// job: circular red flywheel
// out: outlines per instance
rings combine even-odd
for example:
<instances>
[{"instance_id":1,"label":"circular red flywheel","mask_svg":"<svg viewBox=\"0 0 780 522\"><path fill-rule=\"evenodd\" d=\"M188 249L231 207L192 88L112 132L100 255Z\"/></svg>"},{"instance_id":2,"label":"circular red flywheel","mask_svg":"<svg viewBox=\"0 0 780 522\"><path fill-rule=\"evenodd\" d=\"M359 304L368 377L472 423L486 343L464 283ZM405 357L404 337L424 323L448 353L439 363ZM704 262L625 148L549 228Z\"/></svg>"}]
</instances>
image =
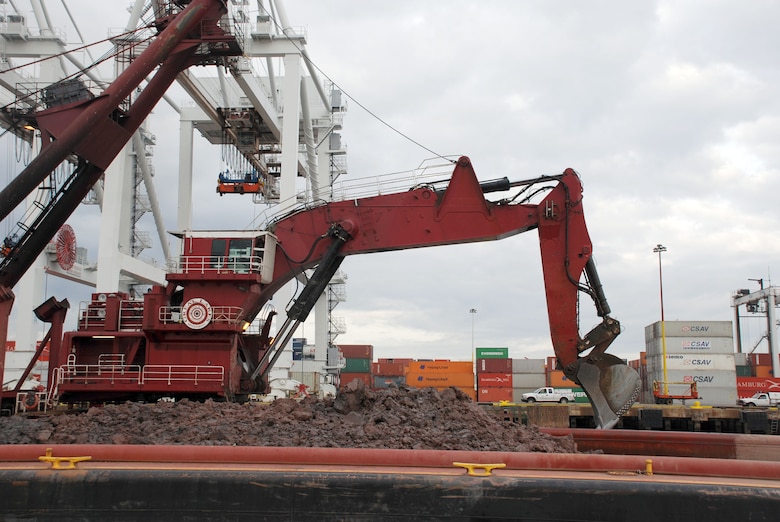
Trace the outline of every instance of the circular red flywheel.
<instances>
[{"instance_id":1,"label":"circular red flywheel","mask_svg":"<svg viewBox=\"0 0 780 522\"><path fill-rule=\"evenodd\" d=\"M70 270L75 263L77 256L77 249L76 236L74 231L70 225L64 224L58 232L55 240L56 244L56 254L57 260L62 269L66 271Z\"/></svg>"}]
</instances>

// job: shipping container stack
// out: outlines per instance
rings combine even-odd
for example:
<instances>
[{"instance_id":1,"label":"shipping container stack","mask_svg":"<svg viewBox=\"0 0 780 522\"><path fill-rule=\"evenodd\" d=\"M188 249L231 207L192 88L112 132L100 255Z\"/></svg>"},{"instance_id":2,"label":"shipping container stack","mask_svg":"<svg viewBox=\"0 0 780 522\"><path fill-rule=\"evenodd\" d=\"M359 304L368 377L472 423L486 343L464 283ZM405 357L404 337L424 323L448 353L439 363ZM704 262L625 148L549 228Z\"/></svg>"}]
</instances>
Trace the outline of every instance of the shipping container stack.
<instances>
[{"instance_id":1,"label":"shipping container stack","mask_svg":"<svg viewBox=\"0 0 780 522\"><path fill-rule=\"evenodd\" d=\"M639 359L628 361L628 366L636 371L640 378L640 393L637 398L637 402L642 403L653 403L652 397L649 397L647 393L648 388L647 381L647 371L646 352L642 351L639 355Z\"/></svg>"},{"instance_id":2,"label":"shipping container stack","mask_svg":"<svg viewBox=\"0 0 780 522\"><path fill-rule=\"evenodd\" d=\"M546 386L560 388L575 389L578 385L567 377L562 370L557 368L557 361L556 357L548 357L545 369L545 374Z\"/></svg>"},{"instance_id":3,"label":"shipping container stack","mask_svg":"<svg viewBox=\"0 0 780 522\"><path fill-rule=\"evenodd\" d=\"M546 359L544 370L545 382L542 386L546 386L558 388L571 389L574 394L576 403L589 403L589 400L584 390L566 376L563 371L557 368L557 358L551 356Z\"/></svg>"},{"instance_id":4,"label":"shipping container stack","mask_svg":"<svg viewBox=\"0 0 780 522\"><path fill-rule=\"evenodd\" d=\"M412 359L390 358L392 359L379 359L376 363L372 363L373 389L383 389L394 385L397 386L406 384L406 375Z\"/></svg>"},{"instance_id":5,"label":"shipping container stack","mask_svg":"<svg viewBox=\"0 0 780 522\"><path fill-rule=\"evenodd\" d=\"M545 359L511 359L512 383L512 402L520 404L523 393L532 392L541 387L546 386L545 371Z\"/></svg>"},{"instance_id":6,"label":"shipping container stack","mask_svg":"<svg viewBox=\"0 0 780 522\"><path fill-rule=\"evenodd\" d=\"M316 347L308 344L306 338L293 338L292 343L292 358L289 368L289 374L291 378L298 381L307 387L309 393L316 394L319 389L319 376L320 362L313 360L313 351Z\"/></svg>"},{"instance_id":7,"label":"shipping container stack","mask_svg":"<svg viewBox=\"0 0 780 522\"><path fill-rule=\"evenodd\" d=\"M732 329L732 323L728 321L665 321L663 335L660 321L645 327L645 339L647 351L647 396L652 398L653 381L664 382L663 340L665 336L667 383L684 383L682 384L667 384L669 394L677 395L690 392L690 383L696 383L700 403L704 405L729 407L735 405L737 400L737 378Z\"/></svg>"},{"instance_id":8,"label":"shipping container stack","mask_svg":"<svg viewBox=\"0 0 780 522\"><path fill-rule=\"evenodd\" d=\"M477 402L490 403L503 401L512 402L513 396L512 359L508 358L508 348L476 348Z\"/></svg>"},{"instance_id":9,"label":"shipping container stack","mask_svg":"<svg viewBox=\"0 0 780 522\"><path fill-rule=\"evenodd\" d=\"M737 393L739 398L747 398L752 396L757 392L763 392L776 391L780 390L780 378L773 378L773 372L771 354L767 353L755 353L747 354L738 352L735 356L737 375Z\"/></svg>"},{"instance_id":10,"label":"shipping container stack","mask_svg":"<svg viewBox=\"0 0 780 522\"><path fill-rule=\"evenodd\" d=\"M406 379L407 385L418 388L433 387L440 391L450 387L459 388L473 400L475 399L473 365L472 361L429 360L431 361L415 360L409 363Z\"/></svg>"},{"instance_id":11,"label":"shipping container stack","mask_svg":"<svg viewBox=\"0 0 780 522\"><path fill-rule=\"evenodd\" d=\"M748 363L752 370L752 376L760 378L772 377L773 375L772 359L770 353L752 353L747 355Z\"/></svg>"},{"instance_id":12,"label":"shipping container stack","mask_svg":"<svg viewBox=\"0 0 780 522\"><path fill-rule=\"evenodd\" d=\"M739 379L743 377L754 377L755 375L753 371L752 365L748 358L748 354L742 353L735 353L735 363L738 382L738 389L739 387Z\"/></svg>"},{"instance_id":13,"label":"shipping container stack","mask_svg":"<svg viewBox=\"0 0 780 522\"><path fill-rule=\"evenodd\" d=\"M345 388L352 380L357 379L363 382L368 389L374 385L372 375L373 345L347 345L343 344L338 346L345 361L345 367L341 369L339 380L340 380L339 388Z\"/></svg>"}]
</instances>

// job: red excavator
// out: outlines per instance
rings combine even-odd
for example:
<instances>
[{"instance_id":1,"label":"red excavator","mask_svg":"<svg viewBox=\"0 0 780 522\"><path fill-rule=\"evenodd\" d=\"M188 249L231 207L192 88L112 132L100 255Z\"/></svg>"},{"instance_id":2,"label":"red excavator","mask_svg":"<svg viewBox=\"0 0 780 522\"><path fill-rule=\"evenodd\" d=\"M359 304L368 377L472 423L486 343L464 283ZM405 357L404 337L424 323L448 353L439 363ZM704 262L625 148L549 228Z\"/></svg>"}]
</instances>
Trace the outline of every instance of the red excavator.
<instances>
[{"instance_id":1,"label":"red excavator","mask_svg":"<svg viewBox=\"0 0 780 522\"><path fill-rule=\"evenodd\" d=\"M639 379L635 371L604 351L620 332L619 323L611 316L592 258L592 248L582 212L582 186L576 173L569 168L562 174L515 182L504 179L480 184L467 157L459 158L449 181L413 188L405 192L327 203L293 212L272 223L267 230L190 232L181 235L182 252L169 267L166 286L153 286L139 301L121 293L94 294L91 302L79 311L77 331L51 336L49 386L44 400L68 403L117 401L166 397L246 399L248 394L266 392L268 373L300 322L304 321L346 255L498 239L538 228L552 340L558 361L567 376L582 386L593 404L597 427L610 428L637 396ZM246 328L283 284L314 269L272 340L269 336L271 317L266 318L260 333L250 333ZM577 325L579 293L589 294L603 322L582 337ZM536 192L541 185L550 190L538 205L507 197L495 202L488 201L484 194L499 191ZM64 306L49 301L46 310L61 310ZM40 317L51 315L38 310Z\"/></svg>"},{"instance_id":2,"label":"red excavator","mask_svg":"<svg viewBox=\"0 0 780 522\"><path fill-rule=\"evenodd\" d=\"M223 397L234 401L267 390L267 375L298 324L304 320L346 255L498 239L536 228L539 233L551 335L558 362L568 377L582 386L592 403L598 428L612 427L635 399L639 385L638 374L605 350L620 332L619 322L612 318L596 271L582 209L582 188L578 176L570 168L560 175L510 183L507 179L480 184L467 157L459 158L450 181L413 187L406 192L324 204L289 214L262 231L183 233L181 254L169 269L166 286L154 286L139 301L121 293L97 293L79 313L77 331L61 332L69 304L52 298L34 310L39 319L53 324L39 350L50 347L48 390L22 396L21 407L33 409L40 403L152 399L158 397ZM191 65L217 63L225 57L240 54L240 47L220 22L226 6L218 0L195 0L158 21L159 35L103 93L54 100L18 116L20 120L34 122L44 138L42 151L0 194L0 219L4 218L62 162L72 160L76 167L30 224L5 241L0 252L0 341L5 341L14 286L101 175L178 74ZM245 330L280 287L313 268L312 275L288 312L288 317L271 342L270 317L257 335ZM577 304L580 292L590 295L603 322L583 336L579 336ZM516 190L516 195L491 203L484 194ZM550 191L537 205L529 202L544 184ZM136 98L131 97L140 83L156 68L156 73ZM0 382L4 368L0 359Z\"/></svg>"}]
</instances>

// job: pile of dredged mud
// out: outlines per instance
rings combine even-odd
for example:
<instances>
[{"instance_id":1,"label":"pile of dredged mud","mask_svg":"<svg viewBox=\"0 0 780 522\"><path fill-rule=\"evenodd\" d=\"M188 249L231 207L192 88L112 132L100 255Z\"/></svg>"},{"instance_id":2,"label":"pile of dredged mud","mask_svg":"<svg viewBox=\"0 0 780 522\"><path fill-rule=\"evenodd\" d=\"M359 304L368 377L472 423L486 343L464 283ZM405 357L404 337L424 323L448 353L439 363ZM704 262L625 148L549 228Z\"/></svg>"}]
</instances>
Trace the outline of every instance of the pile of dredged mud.
<instances>
[{"instance_id":1,"label":"pile of dredged mud","mask_svg":"<svg viewBox=\"0 0 780 522\"><path fill-rule=\"evenodd\" d=\"M504 421L486 412L456 388L445 389L397 387L380 390L369 390L359 381L353 381L333 399L305 398L301 400L279 399L271 403L196 402L187 400L151 404L131 403L93 407L86 412L27 417L19 415L0 418L0 444L108 444L326 447L570 453L577 452L572 437L551 437L535 428Z\"/></svg>"}]
</instances>

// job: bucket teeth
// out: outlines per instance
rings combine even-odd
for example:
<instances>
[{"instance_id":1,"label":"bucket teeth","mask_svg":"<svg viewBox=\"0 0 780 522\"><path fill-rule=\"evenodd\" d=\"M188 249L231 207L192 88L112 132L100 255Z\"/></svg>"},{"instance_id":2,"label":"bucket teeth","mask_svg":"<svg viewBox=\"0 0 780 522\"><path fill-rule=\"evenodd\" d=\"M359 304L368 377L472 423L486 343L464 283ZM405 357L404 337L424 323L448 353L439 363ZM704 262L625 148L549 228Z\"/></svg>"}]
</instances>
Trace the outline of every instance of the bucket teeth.
<instances>
[{"instance_id":1,"label":"bucket teeth","mask_svg":"<svg viewBox=\"0 0 780 522\"><path fill-rule=\"evenodd\" d=\"M587 395L593 407L596 424L598 428L605 429L611 428L618 422L620 417L632 406L638 396L640 388L640 380L638 374L616 357L608 354L601 354L597 356L579 360L576 374L576 378Z\"/></svg>"},{"instance_id":2,"label":"bucket teeth","mask_svg":"<svg viewBox=\"0 0 780 522\"><path fill-rule=\"evenodd\" d=\"M621 416L627 412L636 401L639 395L640 389L639 383L637 383L635 390L628 402L627 402L615 413L619 416Z\"/></svg>"}]
</instances>

